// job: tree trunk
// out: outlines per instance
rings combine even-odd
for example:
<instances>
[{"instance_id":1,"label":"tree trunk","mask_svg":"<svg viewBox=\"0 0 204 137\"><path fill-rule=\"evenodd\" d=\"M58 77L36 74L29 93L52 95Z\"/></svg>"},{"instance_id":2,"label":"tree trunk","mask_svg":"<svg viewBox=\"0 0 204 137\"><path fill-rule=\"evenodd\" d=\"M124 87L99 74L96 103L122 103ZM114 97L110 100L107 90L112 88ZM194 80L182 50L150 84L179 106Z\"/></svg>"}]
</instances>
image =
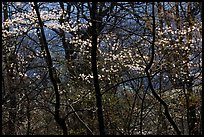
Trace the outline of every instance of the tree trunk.
<instances>
[{"instance_id":1,"label":"tree trunk","mask_svg":"<svg viewBox=\"0 0 204 137\"><path fill-rule=\"evenodd\" d=\"M149 86L151 90L153 95L157 100L158 101L160 102L163 107L164 107L165 111L164 113L166 117L170 123L171 124L178 135L181 135L181 133L176 124L173 120L169 113L168 105L161 99L155 91L153 87L153 85L151 81L151 78L149 70L151 68L152 64L153 64L155 51L154 52L155 48L154 46L155 40L155 27L156 29L155 23L154 8L154 1L152 5L153 22L153 31L152 36L153 34L153 40L151 48L151 59L149 63L147 65L145 69L145 72L147 76L149 84Z\"/></svg>"},{"instance_id":2,"label":"tree trunk","mask_svg":"<svg viewBox=\"0 0 204 137\"><path fill-rule=\"evenodd\" d=\"M53 66L52 59L49 51L48 46L46 39L44 30L43 25L43 23L41 19L39 11L39 6L38 8L37 2L34 2L34 8L36 12L38 18L40 29L41 37L39 37L40 43L41 45L41 49L46 52L45 58L48 68L50 79L52 84L54 88L55 94L55 101L56 99L55 108L55 119L56 121L59 125L63 131L63 135L67 135L67 128L66 124L65 119L60 117L60 95L58 89L57 80L55 76L54 78L53 69L54 69Z\"/></svg>"},{"instance_id":3,"label":"tree trunk","mask_svg":"<svg viewBox=\"0 0 204 137\"><path fill-rule=\"evenodd\" d=\"M96 58L97 54L97 34L98 36L97 32L96 23L97 7L97 2L92 2L91 15L92 31L92 45L91 58L92 68L94 83L95 91L96 101L97 111L99 126L100 135L105 135L105 131L103 115L102 104L102 96L100 92L100 88L98 79L97 64Z\"/></svg>"}]
</instances>

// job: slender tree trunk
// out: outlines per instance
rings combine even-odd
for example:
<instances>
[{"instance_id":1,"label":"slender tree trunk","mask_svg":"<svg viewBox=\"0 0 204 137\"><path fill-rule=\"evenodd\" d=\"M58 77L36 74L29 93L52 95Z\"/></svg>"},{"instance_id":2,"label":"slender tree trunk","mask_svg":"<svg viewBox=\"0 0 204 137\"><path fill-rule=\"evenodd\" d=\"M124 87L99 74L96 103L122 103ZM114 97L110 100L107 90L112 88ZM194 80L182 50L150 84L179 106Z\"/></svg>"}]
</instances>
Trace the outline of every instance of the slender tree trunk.
<instances>
[{"instance_id":1,"label":"slender tree trunk","mask_svg":"<svg viewBox=\"0 0 204 137\"><path fill-rule=\"evenodd\" d=\"M155 27L156 29L155 23L154 8L154 1L152 5L153 22L153 40L151 50L151 59L149 63L146 67L145 70L148 80L150 88L154 97L160 102L163 107L164 107L165 111L164 113L167 119L169 120L170 124L171 124L178 135L181 135L181 133L176 124L173 120L169 113L168 106L158 95L155 91L152 84L151 80L150 73L149 71L153 63L155 51L154 52L155 48L154 50L155 46L154 48L155 38Z\"/></svg>"},{"instance_id":2,"label":"slender tree trunk","mask_svg":"<svg viewBox=\"0 0 204 137\"><path fill-rule=\"evenodd\" d=\"M70 54L74 51L70 51L71 49L71 44L68 43L68 41L66 41L65 33L64 30L60 29L59 35L62 41L62 43L65 53L65 59L67 59L67 61L71 61L70 58L71 60L71 55ZM65 17L64 18L65 14L64 3L63 2L59 2L60 6L62 10L63 11L59 21L60 23L61 26L64 22L66 20L64 19ZM68 8L71 8L71 5L69 5ZM69 9L68 11L70 11ZM69 21L69 18L68 19Z\"/></svg>"},{"instance_id":3,"label":"slender tree trunk","mask_svg":"<svg viewBox=\"0 0 204 137\"><path fill-rule=\"evenodd\" d=\"M91 15L92 31L92 45L91 58L92 68L94 83L96 99L97 113L98 117L99 127L100 135L105 135L105 130L103 114L102 105L102 96L100 92L100 88L98 79L97 64L97 60L96 58L97 54L96 50L97 52L97 34L98 36L97 32L96 23L97 7L97 2L92 2Z\"/></svg>"},{"instance_id":4,"label":"slender tree trunk","mask_svg":"<svg viewBox=\"0 0 204 137\"><path fill-rule=\"evenodd\" d=\"M39 11L39 6L38 8L37 2L34 2L34 8L36 12L39 23L41 36L42 37L38 37L40 38L40 42L42 50L46 52L45 58L48 68L50 79L54 88L55 94L55 101L56 99L55 108L55 119L57 123L58 123L60 127L63 131L63 135L67 135L67 127L65 121L65 119L61 118L60 115L60 95L58 89L57 83L57 79L56 78L58 77L54 77L53 72L53 68L54 70L52 60L48 47L48 46L45 35L43 25L43 23L41 19Z\"/></svg>"}]
</instances>

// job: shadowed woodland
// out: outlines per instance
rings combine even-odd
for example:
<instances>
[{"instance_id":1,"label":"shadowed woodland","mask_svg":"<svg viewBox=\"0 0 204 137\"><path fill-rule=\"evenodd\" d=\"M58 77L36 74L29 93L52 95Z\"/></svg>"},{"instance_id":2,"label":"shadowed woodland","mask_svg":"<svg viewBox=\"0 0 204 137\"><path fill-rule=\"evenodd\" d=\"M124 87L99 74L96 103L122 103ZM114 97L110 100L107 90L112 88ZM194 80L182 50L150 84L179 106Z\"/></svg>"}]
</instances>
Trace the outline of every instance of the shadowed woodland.
<instances>
[{"instance_id":1,"label":"shadowed woodland","mask_svg":"<svg viewBox=\"0 0 204 137\"><path fill-rule=\"evenodd\" d=\"M202 69L202 2L197 2L2 2L2 121L2 135L9 135L202 135L201 117Z\"/></svg>"}]
</instances>

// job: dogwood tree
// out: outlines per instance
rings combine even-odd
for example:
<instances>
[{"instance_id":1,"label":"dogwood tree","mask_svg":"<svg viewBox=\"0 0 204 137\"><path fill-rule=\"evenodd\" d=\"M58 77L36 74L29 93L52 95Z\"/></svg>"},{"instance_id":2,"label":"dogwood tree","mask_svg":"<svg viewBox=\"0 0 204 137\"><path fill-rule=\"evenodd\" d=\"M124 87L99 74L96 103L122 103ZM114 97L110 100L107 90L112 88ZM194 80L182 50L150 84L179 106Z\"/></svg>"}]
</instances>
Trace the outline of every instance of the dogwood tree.
<instances>
[{"instance_id":1,"label":"dogwood tree","mask_svg":"<svg viewBox=\"0 0 204 137\"><path fill-rule=\"evenodd\" d=\"M4 101L3 108L3 134L110 134L123 134L127 135L138 134L175 134L175 125L184 134L199 134L201 112L200 108L201 74L202 25L198 3L179 3L159 2L154 4L154 13L152 3L136 2L98 2L95 13L92 13L92 2L55 2L51 3L45 2L3 2L2 36L3 64L3 97ZM168 105L168 110L162 105L161 100ZM96 54L93 54L93 40L95 44ZM154 92L158 95L160 101L155 100ZM97 96L101 102L101 106L97 104ZM93 63L98 72L94 74ZM99 116L105 121L101 124ZM94 83L97 77L99 83ZM96 90L101 91L95 95ZM146 70L151 61L151 66ZM172 122L168 123L169 118ZM149 80L146 71L149 75Z\"/></svg>"}]
</instances>

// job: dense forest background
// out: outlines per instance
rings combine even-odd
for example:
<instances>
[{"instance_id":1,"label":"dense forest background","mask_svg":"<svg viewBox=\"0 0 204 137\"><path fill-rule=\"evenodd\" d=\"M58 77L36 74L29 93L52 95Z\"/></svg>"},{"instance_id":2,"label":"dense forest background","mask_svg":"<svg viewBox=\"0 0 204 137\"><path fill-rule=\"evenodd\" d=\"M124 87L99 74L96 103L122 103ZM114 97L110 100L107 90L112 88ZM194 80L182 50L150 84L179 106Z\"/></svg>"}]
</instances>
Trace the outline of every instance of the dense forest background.
<instances>
[{"instance_id":1,"label":"dense forest background","mask_svg":"<svg viewBox=\"0 0 204 137\"><path fill-rule=\"evenodd\" d=\"M9 135L132 135L202 135L201 117L202 67L202 14L202 2L196 2L2 2L2 127L2 135Z\"/></svg>"}]
</instances>

